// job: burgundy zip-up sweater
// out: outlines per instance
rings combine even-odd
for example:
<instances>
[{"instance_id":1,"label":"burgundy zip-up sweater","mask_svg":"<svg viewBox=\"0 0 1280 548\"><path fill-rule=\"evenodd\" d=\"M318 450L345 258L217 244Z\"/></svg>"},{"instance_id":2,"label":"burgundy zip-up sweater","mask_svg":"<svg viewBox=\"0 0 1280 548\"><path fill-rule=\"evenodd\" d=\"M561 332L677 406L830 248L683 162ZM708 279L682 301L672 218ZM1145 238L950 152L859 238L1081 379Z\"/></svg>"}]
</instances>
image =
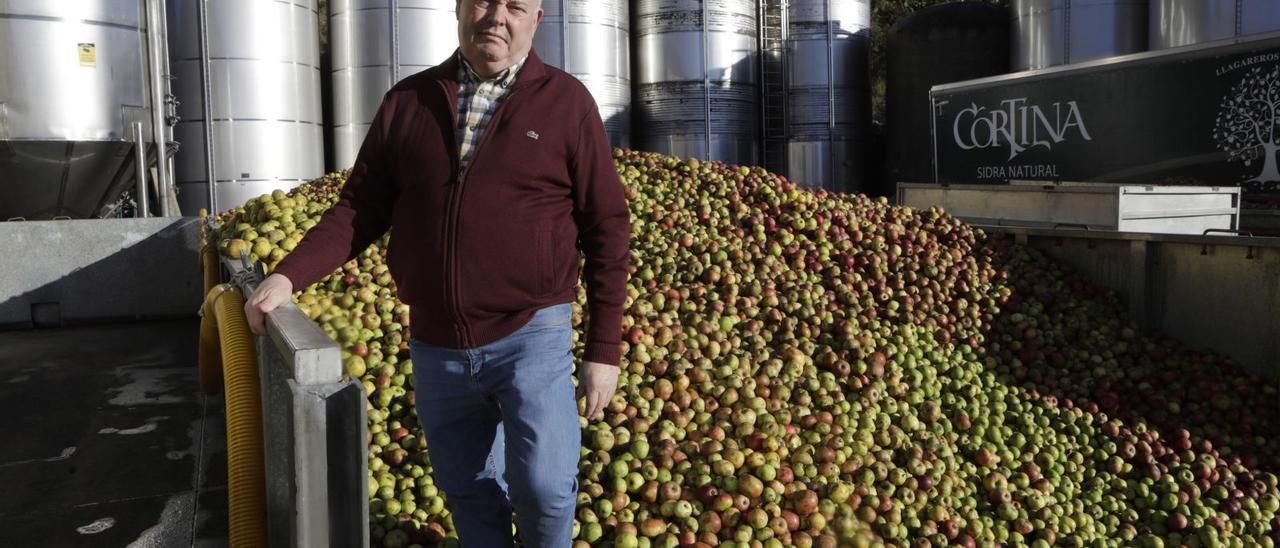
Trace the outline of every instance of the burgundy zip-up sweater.
<instances>
[{"instance_id":1,"label":"burgundy zip-up sweater","mask_svg":"<svg viewBox=\"0 0 1280 548\"><path fill-rule=\"evenodd\" d=\"M587 289L587 324L584 360L618 365L621 351L621 324L628 273L630 218L625 196L596 104L586 88L572 76L544 64L532 50L511 90L492 117L466 169L460 172L455 129L457 122L457 53L444 63L404 79L385 95L339 198L276 269L299 289L315 282L356 256L391 228L388 262L400 299L411 306L411 336L430 345L469 349L499 340L524 326L537 309L575 300L580 273ZM586 259L579 273L579 250Z\"/></svg>"}]
</instances>

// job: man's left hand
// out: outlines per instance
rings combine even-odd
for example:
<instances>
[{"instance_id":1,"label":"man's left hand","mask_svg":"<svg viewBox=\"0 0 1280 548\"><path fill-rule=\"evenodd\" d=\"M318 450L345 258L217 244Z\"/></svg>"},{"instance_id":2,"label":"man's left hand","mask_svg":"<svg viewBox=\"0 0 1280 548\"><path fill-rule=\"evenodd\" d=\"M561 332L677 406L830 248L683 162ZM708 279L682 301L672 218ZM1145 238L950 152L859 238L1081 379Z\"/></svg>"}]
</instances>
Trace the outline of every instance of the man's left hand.
<instances>
[{"instance_id":1,"label":"man's left hand","mask_svg":"<svg viewBox=\"0 0 1280 548\"><path fill-rule=\"evenodd\" d=\"M603 411L609 404L616 390L620 367L591 361L584 361L580 370L576 398L586 398L586 417L589 421L603 418Z\"/></svg>"}]
</instances>

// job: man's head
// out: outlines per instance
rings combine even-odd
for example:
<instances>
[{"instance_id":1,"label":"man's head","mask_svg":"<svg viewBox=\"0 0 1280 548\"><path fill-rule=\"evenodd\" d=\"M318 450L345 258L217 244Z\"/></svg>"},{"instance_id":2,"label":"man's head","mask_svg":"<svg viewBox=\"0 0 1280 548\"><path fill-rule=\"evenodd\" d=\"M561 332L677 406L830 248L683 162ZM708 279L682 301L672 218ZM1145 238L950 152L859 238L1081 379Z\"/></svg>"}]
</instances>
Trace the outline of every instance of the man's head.
<instances>
[{"instance_id":1,"label":"man's head","mask_svg":"<svg viewBox=\"0 0 1280 548\"><path fill-rule=\"evenodd\" d=\"M465 58L482 77L488 77L518 62L528 54L532 47L532 40L538 24L542 17L541 0L457 0L457 14L460 49Z\"/></svg>"}]
</instances>

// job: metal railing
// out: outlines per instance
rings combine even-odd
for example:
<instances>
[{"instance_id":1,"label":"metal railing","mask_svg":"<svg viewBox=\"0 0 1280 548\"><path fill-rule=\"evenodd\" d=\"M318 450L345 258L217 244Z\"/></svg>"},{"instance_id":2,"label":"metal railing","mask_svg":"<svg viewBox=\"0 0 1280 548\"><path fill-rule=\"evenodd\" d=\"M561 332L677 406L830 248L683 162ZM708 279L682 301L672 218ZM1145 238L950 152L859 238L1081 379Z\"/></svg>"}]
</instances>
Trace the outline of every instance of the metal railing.
<instances>
[{"instance_id":1,"label":"metal railing","mask_svg":"<svg viewBox=\"0 0 1280 548\"><path fill-rule=\"evenodd\" d=\"M256 337L262 406L269 537L271 546L316 548L368 546L369 532L367 482L367 448L366 395L362 383L344 380L340 347L291 301L267 314L268 337ZM246 296L253 294L263 275L246 262L222 258L222 264Z\"/></svg>"}]
</instances>

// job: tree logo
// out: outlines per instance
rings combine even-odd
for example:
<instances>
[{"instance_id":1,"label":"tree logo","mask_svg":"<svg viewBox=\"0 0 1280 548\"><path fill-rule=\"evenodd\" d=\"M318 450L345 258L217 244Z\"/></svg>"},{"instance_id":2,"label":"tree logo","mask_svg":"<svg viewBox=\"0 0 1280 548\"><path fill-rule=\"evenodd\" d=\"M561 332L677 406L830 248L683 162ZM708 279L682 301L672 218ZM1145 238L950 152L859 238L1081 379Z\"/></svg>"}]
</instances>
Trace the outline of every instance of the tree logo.
<instances>
[{"instance_id":1,"label":"tree logo","mask_svg":"<svg viewBox=\"0 0 1280 548\"><path fill-rule=\"evenodd\" d=\"M1213 136L1219 149L1227 153L1229 161L1242 161L1245 166L1252 166L1255 161L1261 160L1262 166L1258 174L1247 180L1245 184L1263 184L1280 182L1280 171L1277 166L1277 152L1280 148L1280 65L1274 65L1269 70L1259 67L1253 68L1231 89L1220 105Z\"/></svg>"}]
</instances>

